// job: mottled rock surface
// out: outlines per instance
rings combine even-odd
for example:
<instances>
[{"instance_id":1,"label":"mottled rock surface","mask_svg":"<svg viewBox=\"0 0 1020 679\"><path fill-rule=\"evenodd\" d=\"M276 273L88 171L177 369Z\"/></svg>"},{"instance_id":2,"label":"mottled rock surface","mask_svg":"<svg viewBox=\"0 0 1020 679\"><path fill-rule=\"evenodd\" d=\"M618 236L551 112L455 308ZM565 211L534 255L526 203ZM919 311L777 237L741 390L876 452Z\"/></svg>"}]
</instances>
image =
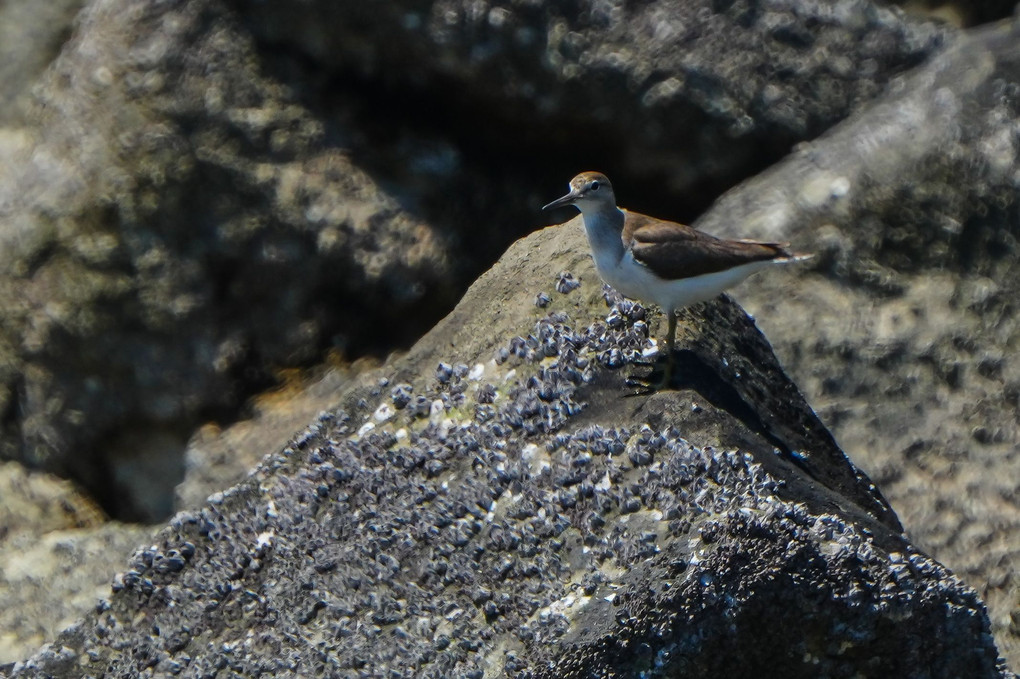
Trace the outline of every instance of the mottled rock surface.
<instances>
[{"instance_id":1,"label":"mottled rock surface","mask_svg":"<svg viewBox=\"0 0 1020 679\"><path fill-rule=\"evenodd\" d=\"M975 593L889 528L895 517L876 518L885 502L833 444L779 367L755 326L727 299L701 306L682 315L682 389L627 398L623 376L651 345L648 311L602 292L575 223L537 233L517 246L469 291L459 307L402 359L364 377L341 395L341 406L261 464L252 477L200 509L179 513L151 546L135 553L108 601L27 662L8 667L10 677L167 673L195 676L224 671L241 676L313 672L350 676L727 676L768 672L797 677L830 675L933 676L1011 676L998 659L983 607ZM841 473L857 478L864 508L812 478ZM557 268L572 273L580 288L555 293ZM532 303L544 288L551 302L544 309Z\"/></svg>"},{"instance_id":2,"label":"mottled rock surface","mask_svg":"<svg viewBox=\"0 0 1020 679\"><path fill-rule=\"evenodd\" d=\"M432 101L430 114L448 117L450 129L462 128L472 143L499 149L509 162L524 157L529 172L552 178L554 169L567 176L597 159L636 184L655 178L654 190L687 191L726 186L785 153L791 144L815 136L879 93L890 76L916 65L938 50L948 31L940 24L868 2L795 2L658 0L556 3L461 0L391 2L384 9L322 0L304 3L305 12L293 12L288 6L248 0L232 0L258 40L302 54L319 67L380 84L392 90L397 101L412 107L424 98ZM564 158L548 152L548 148L571 149ZM543 169L536 169L532 154L541 154ZM509 129L516 151L506 148Z\"/></svg>"},{"instance_id":3,"label":"mottled rock surface","mask_svg":"<svg viewBox=\"0 0 1020 679\"><path fill-rule=\"evenodd\" d=\"M0 125L16 121L23 124L20 105L28 98L31 87L59 53L70 32L73 19L86 0L54 0L42 3L31 0L5 0L0 6L0 103Z\"/></svg>"},{"instance_id":4,"label":"mottled rock surface","mask_svg":"<svg viewBox=\"0 0 1020 679\"><path fill-rule=\"evenodd\" d=\"M408 344L452 305L460 290L532 220L542 190L596 157L628 171L623 184L689 192L691 207L784 154L790 144L816 134L878 94L889 78L932 55L951 33L936 23L860 2L767 5L759 2L579 3L573 6L467 2L397 3L369 12L356 3L307 2L296 5L195 0L142 5L124 0L94 0L70 24L75 2L4 4L5 27L20 38L3 43L12 66L10 123L0 133L0 414L0 455L77 478L116 516L150 520L170 513L173 486L185 472L181 452L198 425L232 420L247 396L272 383L277 367L311 363L330 345L353 357ZM555 148L583 149L567 158Z\"/></svg>"},{"instance_id":5,"label":"mottled rock surface","mask_svg":"<svg viewBox=\"0 0 1020 679\"><path fill-rule=\"evenodd\" d=\"M110 594L110 574L107 565L124 562L139 546L152 539L156 527L107 522L93 526L51 531L38 530L18 532L0 542L0 663L8 663L24 659L42 645L51 641Z\"/></svg>"},{"instance_id":6,"label":"mottled rock surface","mask_svg":"<svg viewBox=\"0 0 1020 679\"><path fill-rule=\"evenodd\" d=\"M250 460L289 432L245 433L213 442L205 435L235 416L245 395L271 381L279 365L313 360L326 345L381 354L430 325L419 298L440 306L538 218L537 211L579 169L608 171L627 206L668 218L693 219L724 189L781 158L790 144L813 136L888 91L896 105L784 164L784 171L737 194L749 206L733 211L732 195L701 224L714 231L751 237L754 208L773 187L795 215L772 233L823 254L803 274L759 279L739 290L739 300L757 315L781 358L844 447L882 484L914 542L934 554L985 596L999 647L1015 667L1020 661L1016 384L1013 289L1016 233L1016 79L1006 40L970 42L952 28L859 0L820 3L698 0L676 4L583 2L550 7L514 2L393 3L366 14L354 3L271 3L95 1L72 26L75 1L0 3L0 80L8 107L0 111L0 454L75 475L118 516L165 515L174 485L188 470L188 504L245 471L223 463L236 441L254 437L262 447L244 445ZM1006 15L1007 3L963 4L971 21ZM917 82L896 79L911 64L934 63ZM838 177L848 177L845 199L826 199ZM947 45L958 66L933 58ZM408 262L393 254L406 245L415 253ZM299 419L302 403L277 421ZM218 420L194 438L195 425Z\"/></svg>"},{"instance_id":7,"label":"mottled rock surface","mask_svg":"<svg viewBox=\"0 0 1020 679\"><path fill-rule=\"evenodd\" d=\"M408 214L333 142L339 128L325 129L321 119L296 102L284 84L261 73L252 42L218 3L201 1L151 4L106 0L89 3L78 17L74 36L43 76L28 116L32 124L0 134L0 318L0 411L4 412L3 454L78 478L120 516L161 519L171 512L169 489L181 476L181 452L194 427L205 418L232 416L251 389L271 383L271 368L316 359L326 344L361 352L378 331L380 319L402 318L402 326L386 326L390 342L420 334L454 298L442 277L450 273L445 240L434 227ZM162 479L161 493L142 486L139 479Z\"/></svg>"},{"instance_id":8,"label":"mottled rock surface","mask_svg":"<svg viewBox=\"0 0 1020 679\"><path fill-rule=\"evenodd\" d=\"M0 620L0 664L24 659L43 643L50 641L94 606L99 599L109 594L111 566L126 559L141 541L151 539L154 529L110 522L93 500L69 482L44 473L31 471L11 462L0 464Z\"/></svg>"},{"instance_id":9,"label":"mottled rock surface","mask_svg":"<svg viewBox=\"0 0 1020 679\"><path fill-rule=\"evenodd\" d=\"M90 497L72 483L49 474L33 472L16 463L8 462L0 464L0 495L3 499L0 509L0 539L4 539L18 532L43 533L57 530L101 525L106 519L102 511Z\"/></svg>"},{"instance_id":10,"label":"mottled rock surface","mask_svg":"<svg viewBox=\"0 0 1020 679\"><path fill-rule=\"evenodd\" d=\"M866 111L720 199L697 224L710 232L788 240L819 254L800 282L763 277L737 296L759 320L786 367L852 458L869 471L889 498L914 541L928 549L983 594L1001 647L1014 664L1020 659L1020 553L1020 364L1016 359L1020 333L1016 302L1020 275L1020 29L1016 24L978 30L913 74L892 83L889 93Z\"/></svg>"},{"instance_id":11,"label":"mottled rock surface","mask_svg":"<svg viewBox=\"0 0 1020 679\"><path fill-rule=\"evenodd\" d=\"M354 366L333 366L320 375L292 375L283 387L261 396L253 403L251 416L225 429L210 425L203 428L189 441L185 454L184 478L175 490L175 506L176 510L197 508L206 502L207 497L235 485L268 454L278 452L291 439L293 432L301 430L320 413L329 410L335 405L336 395L359 371L367 369L367 365L358 364Z\"/></svg>"}]
</instances>

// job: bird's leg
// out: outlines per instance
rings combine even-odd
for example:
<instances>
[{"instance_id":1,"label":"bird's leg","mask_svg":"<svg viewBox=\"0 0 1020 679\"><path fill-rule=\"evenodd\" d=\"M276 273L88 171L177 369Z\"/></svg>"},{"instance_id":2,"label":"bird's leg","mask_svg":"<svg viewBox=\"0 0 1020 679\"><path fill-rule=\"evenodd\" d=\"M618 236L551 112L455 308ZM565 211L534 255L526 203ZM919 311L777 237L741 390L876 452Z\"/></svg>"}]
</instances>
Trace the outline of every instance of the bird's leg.
<instances>
[{"instance_id":1,"label":"bird's leg","mask_svg":"<svg viewBox=\"0 0 1020 679\"><path fill-rule=\"evenodd\" d=\"M674 356L675 336L677 321L676 313L671 309L667 310L668 315L667 348L666 365L662 382L661 388L669 386L672 376L672 371L674 364Z\"/></svg>"},{"instance_id":2,"label":"bird's leg","mask_svg":"<svg viewBox=\"0 0 1020 679\"><path fill-rule=\"evenodd\" d=\"M671 383L674 364L674 352L677 318L674 310L667 310L668 324L666 348L666 362L660 379L654 380L655 370L645 378L632 377L627 379L628 386L639 387L638 396L667 388Z\"/></svg>"}]
</instances>

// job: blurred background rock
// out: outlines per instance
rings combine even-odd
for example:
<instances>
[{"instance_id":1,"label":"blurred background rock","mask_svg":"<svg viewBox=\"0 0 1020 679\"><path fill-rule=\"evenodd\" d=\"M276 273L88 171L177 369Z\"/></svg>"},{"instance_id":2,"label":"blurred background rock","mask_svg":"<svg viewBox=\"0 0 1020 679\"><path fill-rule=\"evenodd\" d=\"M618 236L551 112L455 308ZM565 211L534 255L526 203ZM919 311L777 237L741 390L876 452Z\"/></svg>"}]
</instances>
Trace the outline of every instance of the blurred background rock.
<instances>
[{"instance_id":1,"label":"blurred background rock","mask_svg":"<svg viewBox=\"0 0 1020 679\"><path fill-rule=\"evenodd\" d=\"M861 143L887 152L879 169L859 168L842 201L821 200L808 218L788 222L783 235L820 256L803 272L758 280L735 291L844 449L879 483L914 540L976 587L988 603L999 647L1015 667L1020 659L1018 400L1016 297L1020 73L1014 41L969 40L969 26L1010 17L1013 3L766 2L759 0L697 0L656 2L404 1L377 6L311 0L293 3L198 0L165 3L0 1L0 159L0 453L20 487L42 471L69 479L97 516L151 523L229 483L322 408L349 362L407 347L451 307L467 285L513 241L549 219L537 211L580 169L607 171L624 206L659 216L693 221L726 191L767 169L842 121L851 125L880 101L919 83L908 74L948 53L968 59L959 88L945 87L944 114L917 132L914 148L859 128ZM120 547L64 549L102 584L139 536L128 526ZM0 526L5 545L55 528L24 522ZM3 646L15 660L46 635L33 630ZM103 519L70 528L79 540L108 540ZM29 585L5 564L0 600ZM751 236L755 226L712 224L714 232ZM54 632L74 614L41 625Z\"/></svg>"}]
</instances>

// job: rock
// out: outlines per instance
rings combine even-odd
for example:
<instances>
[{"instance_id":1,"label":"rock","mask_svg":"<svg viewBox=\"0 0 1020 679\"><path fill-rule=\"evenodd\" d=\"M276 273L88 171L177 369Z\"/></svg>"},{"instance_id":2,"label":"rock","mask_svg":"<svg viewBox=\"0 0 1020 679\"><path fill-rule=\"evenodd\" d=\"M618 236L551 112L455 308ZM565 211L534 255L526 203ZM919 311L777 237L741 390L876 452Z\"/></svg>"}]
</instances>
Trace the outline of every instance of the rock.
<instances>
[{"instance_id":1,"label":"rock","mask_svg":"<svg viewBox=\"0 0 1020 679\"><path fill-rule=\"evenodd\" d=\"M796 282L780 276L760 277L734 293L758 319L782 361L847 452L881 485L913 539L983 593L1000 647L1015 667L1020 660L1020 635L1014 620L1020 585L1012 575L1020 569L1015 537L1020 531L1017 400L1020 370L1014 354L1020 335L1014 301L1018 296L1017 193L1020 188L1020 27L1015 23L988 27L962 35L952 47L910 75L893 81L886 97L758 177L724 195L697 225L713 233L787 240L819 254Z\"/></svg>"},{"instance_id":2,"label":"rock","mask_svg":"<svg viewBox=\"0 0 1020 679\"><path fill-rule=\"evenodd\" d=\"M572 8L466 2L396 3L369 15L356 3L307 2L283 12L272 3L227 3L211 0L141 5L121 0L87 2L58 58L53 44L76 6L68 0L50 7L55 19L21 1L4 5L13 26L46 26L19 42L4 43L19 73L34 74L11 80L12 93L35 93L0 132L0 292L0 414L0 456L74 477L117 518L151 520L165 517L185 465L180 455L198 426L234 421L248 396L271 385L277 368L310 364L331 346L350 358L408 345L450 307L461 289L528 225L553 177L571 176L579 162L549 148L589 148L586 157L613 158L625 186L660 187L704 198L785 153L790 144L815 135L878 93L890 77L933 54L953 33L946 27L862 2L800 3L795 10L760 3L678 2L630 6L589 3Z\"/></svg>"},{"instance_id":3,"label":"rock","mask_svg":"<svg viewBox=\"0 0 1020 679\"><path fill-rule=\"evenodd\" d=\"M14 120L23 124L25 120L19 120L19 105L35 81L58 54L70 30L73 18L84 4L84 0L57 0L41 3L30 0L7 0L0 7L0 99L5 105L0 107L0 125Z\"/></svg>"},{"instance_id":4,"label":"rock","mask_svg":"<svg viewBox=\"0 0 1020 679\"><path fill-rule=\"evenodd\" d=\"M652 671L669 676L912 674L921 666L929 676L1012 676L999 660L978 595L903 538L879 493L837 448L778 365L754 324L726 299L691 309L681 316L684 389L628 398L623 377L651 343L644 311L601 290L576 223L536 233L518 244L472 287L459 306L404 357L367 374L339 395L341 405L260 465L252 476L201 508L175 516L152 546L136 551L107 601L30 659L7 668L10 677L156 673L202 674L229 667L236 674L322 671L407 676L584 676ZM545 310L532 303L560 271L570 271L582 287L552 296ZM396 411L390 385L407 385L414 398ZM828 484L838 478L851 497Z\"/></svg>"},{"instance_id":5,"label":"rock","mask_svg":"<svg viewBox=\"0 0 1020 679\"><path fill-rule=\"evenodd\" d=\"M251 390L271 384L271 365L292 365L318 358L327 343L356 353L384 334L394 343L416 336L450 303L448 246L434 228L406 212L338 147L329 143L321 119L296 102L280 83L260 73L254 47L219 3L202 1L149 5L107 0L90 3L78 17L75 35L39 82L28 126L0 133L0 222L0 318L0 411L5 411L2 455L74 477L91 490L115 516L151 519L166 517L173 485L181 479L180 454L194 427L211 417L231 417ZM162 503L140 482L149 478L162 481ZM167 450L177 465L166 469Z\"/></svg>"},{"instance_id":6,"label":"rock","mask_svg":"<svg viewBox=\"0 0 1020 679\"><path fill-rule=\"evenodd\" d=\"M226 490L240 481L267 455L280 451L294 434L335 404L335 396L359 371L367 369L367 361L355 366L331 366L324 374L316 376L291 376L282 388L261 396L254 403L252 416L223 429L210 425L203 428L189 442L184 456L185 464L184 480L175 489L175 511L192 510L201 506L210 495Z\"/></svg>"},{"instance_id":7,"label":"rock","mask_svg":"<svg viewBox=\"0 0 1020 679\"><path fill-rule=\"evenodd\" d=\"M28 22L25 1L3 3L1 25L27 41L0 40L12 76L3 83L12 100L35 87L35 104L0 113L0 311L0 454L76 476L117 516L153 516L165 512L185 463L165 456L194 440L189 463L218 456L194 430L201 422L233 420L246 394L267 384L277 365L311 361L329 343L381 352L414 336L477 268L483 267L567 178L587 165L611 172L629 206L667 218L693 216L722 189L784 155L787 149L858 109L868 122L847 124L832 147L811 144L781 167L804 169L815 182L782 176L731 194L701 225L718 232L751 237L743 219L762 205L769 186L796 186L794 217L778 231L820 254L799 285L790 274L759 278L736 293L759 318L782 359L847 450L887 491L912 537L985 593L1000 648L1015 665L1020 659L1015 609L1016 441L1013 289L1015 92L1008 39L968 38L946 27L857 0L786 8L759 2L624 3L581 3L573 16L545 6L434 2L415 18L401 3L365 16L356 4L307 2L281 13L270 3L132 3L90 2L61 56L35 83L32 79L52 58L74 3L50 3ZM840 201L843 185L807 161L820 154L860 176ZM189 504L238 472L214 468L204 480L192 465ZM531 52L514 47L518 29L547 37ZM431 404L412 390L401 412L428 414ZM911 65L931 59L918 78L895 78ZM889 98L868 118L868 101L889 87ZM384 259L411 243L412 261ZM974 12L987 19L1002 3L982 3ZM846 130L860 131L872 143L860 147ZM403 301L424 280L424 297ZM141 481L162 481L160 498ZM751 204L732 213L734 195ZM555 296L553 279L537 291ZM244 447L254 459L266 448Z\"/></svg>"},{"instance_id":8,"label":"rock","mask_svg":"<svg viewBox=\"0 0 1020 679\"><path fill-rule=\"evenodd\" d=\"M153 527L108 522L91 527L47 532L22 532L0 543L0 663L9 663L24 659L77 620L109 595L113 564L122 564L138 545L150 539L154 531Z\"/></svg>"},{"instance_id":9,"label":"rock","mask_svg":"<svg viewBox=\"0 0 1020 679\"><path fill-rule=\"evenodd\" d=\"M0 498L4 499L0 507L0 540L21 532L41 534L65 529L94 527L102 524L107 518L91 498L70 482L48 474L29 471L17 463L7 462L0 464Z\"/></svg>"},{"instance_id":10,"label":"rock","mask_svg":"<svg viewBox=\"0 0 1020 679\"><path fill-rule=\"evenodd\" d=\"M957 26L970 27L1008 17L1015 9L1016 5L1012 0L988 0L980 2L962 2L955 0L947 2L940 0L922 0L918 2L908 0L893 3L911 12L922 12Z\"/></svg>"},{"instance_id":11,"label":"rock","mask_svg":"<svg viewBox=\"0 0 1020 679\"><path fill-rule=\"evenodd\" d=\"M815 136L879 93L887 79L933 55L950 32L940 24L868 2L803 2L788 4L752 1L582 2L571 5L463 0L390 3L384 11L322 0L305 3L303 12L258 0L238 3L254 35L265 42L303 55L309 63L368 81L394 92L399 101L430 101L452 124L470 131L468 142L504 149L509 125L517 149L530 147L542 155L545 177L572 176L595 158L614 176L631 177L636 192L654 177L654 191L698 191L698 186L729 185L764 165L764 157L780 158L793 143ZM562 161L548 148L571 151Z\"/></svg>"},{"instance_id":12,"label":"rock","mask_svg":"<svg viewBox=\"0 0 1020 679\"><path fill-rule=\"evenodd\" d=\"M95 606L96 601L108 592L115 564L124 560L139 542L150 537L153 529L109 522L95 503L71 483L43 473L29 471L15 463L5 463L0 466L0 588L0 663L8 663L25 658Z\"/></svg>"}]
</instances>

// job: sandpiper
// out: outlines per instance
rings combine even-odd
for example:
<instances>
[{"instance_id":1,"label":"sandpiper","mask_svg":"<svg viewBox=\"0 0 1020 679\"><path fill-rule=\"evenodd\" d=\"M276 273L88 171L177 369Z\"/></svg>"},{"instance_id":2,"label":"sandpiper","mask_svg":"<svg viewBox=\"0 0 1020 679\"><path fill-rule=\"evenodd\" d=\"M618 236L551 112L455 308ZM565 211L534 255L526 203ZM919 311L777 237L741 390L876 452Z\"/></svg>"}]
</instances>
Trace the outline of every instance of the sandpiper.
<instances>
[{"instance_id":1,"label":"sandpiper","mask_svg":"<svg viewBox=\"0 0 1020 679\"><path fill-rule=\"evenodd\" d=\"M811 257L786 250L787 244L721 239L681 224L619 209L608 177L598 172L583 172L570 181L568 194L544 206L545 210L572 204L581 211L587 237L598 273L605 282L627 297L657 304L668 317L667 362L661 386L669 386L672 370L677 311L692 304L713 298L758 271L774 264L794 262Z\"/></svg>"}]
</instances>

